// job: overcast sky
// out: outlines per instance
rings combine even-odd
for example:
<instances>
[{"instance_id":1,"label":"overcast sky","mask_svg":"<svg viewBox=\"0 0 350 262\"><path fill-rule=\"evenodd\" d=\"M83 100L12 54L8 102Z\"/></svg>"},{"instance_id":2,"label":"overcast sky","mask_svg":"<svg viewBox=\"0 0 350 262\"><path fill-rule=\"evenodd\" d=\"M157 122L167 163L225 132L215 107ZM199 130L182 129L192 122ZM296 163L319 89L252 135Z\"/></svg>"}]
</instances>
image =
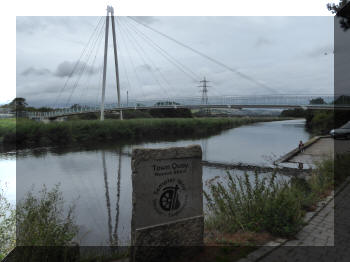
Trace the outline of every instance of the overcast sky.
<instances>
[{"instance_id":1,"label":"overcast sky","mask_svg":"<svg viewBox=\"0 0 350 262\"><path fill-rule=\"evenodd\" d=\"M284 94L333 94L333 17L140 17L136 19L215 59L253 79L249 80L186 49L140 25L135 24L132 20L126 17L119 17L117 23L117 38L121 92L122 100L126 100L126 91L129 90L129 99L143 99L200 96L199 80L205 76L210 82L208 96L227 95ZM98 25L101 17L16 17L16 60L17 96L25 97L30 104L36 105L76 103L95 103L100 100L104 37L103 19ZM106 102L115 102L117 98L114 68L112 37L110 33L108 54ZM82 58L82 61L71 76L73 69L95 28L95 33ZM168 53L177 62L170 63L150 40ZM85 66L84 74L79 74ZM94 46L89 59L90 49Z\"/></svg>"}]
</instances>

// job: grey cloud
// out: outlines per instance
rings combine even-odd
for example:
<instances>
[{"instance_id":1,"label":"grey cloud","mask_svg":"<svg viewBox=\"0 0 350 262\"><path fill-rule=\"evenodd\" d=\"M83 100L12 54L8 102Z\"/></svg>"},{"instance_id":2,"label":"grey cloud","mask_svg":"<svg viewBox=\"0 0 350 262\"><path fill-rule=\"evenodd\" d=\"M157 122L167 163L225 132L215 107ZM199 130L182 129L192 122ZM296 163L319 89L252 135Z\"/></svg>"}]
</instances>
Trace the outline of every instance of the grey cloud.
<instances>
[{"instance_id":1,"label":"grey cloud","mask_svg":"<svg viewBox=\"0 0 350 262\"><path fill-rule=\"evenodd\" d=\"M158 21L159 21L156 17L152 16L132 16L133 19L134 17L134 19L146 24L152 24Z\"/></svg>"},{"instance_id":2,"label":"grey cloud","mask_svg":"<svg viewBox=\"0 0 350 262\"><path fill-rule=\"evenodd\" d=\"M80 63L74 62L65 61L61 63L60 63L57 68L54 74L55 76L60 77L72 76L83 73L88 75L92 75L97 73L98 72L98 68L91 66L88 65L84 62L78 62Z\"/></svg>"},{"instance_id":3,"label":"grey cloud","mask_svg":"<svg viewBox=\"0 0 350 262\"><path fill-rule=\"evenodd\" d=\"M43 68L44 69L38 69L34 67L30 67L20 73L22 74L20 75L25 76L33 75L38 76L47 75L51 74L51 71L47 69Z\"/></svg>"},{"instance_id":4,"label":"grey cloud","mask_svg":"<svg viewBox=\"0 0 350 262\"><path fill-rule=\"evenodd\" d=\"M268 39L264 37L259 37L256 41L255 43L255 47L259 47L272 44L272 42Z\"/></svg>"},{"instance_id":5,"label":"grey cloud","mask_svg":"<svg viewBox=\"0 0 350 262\"><path fill-rule=\"evenodd\" d=\"M40 18L42 17L23 17L19 16L16 20L16 29L17 33L25 33L32 34L36 32L36 31L43 30L47 27L47 24Z\"/></svg>"},{"instance_id":6,"label":"grey cloud","mask_svg":"<svg viewBox=\"0 0 350 262\"><path fill-rule=\"evenodd\" d=\"M137 67L137 68L143 71L152 71L153 69L150 65L146 64L144 64Z\"/></svg>"},{"instance_id":7,"label":"grey cloud","mask_svg":"<svg viewBox=\"0 0 350 262\"><path fill-rule=\"evenodd\" d=\"M69 32L75 34L76 32L80 32L84 30L85 27L89 29L94 28L94 19L98 20L99 18L92 17L64 16L32 16L28 17L26 16L18 16L16 19L16 32L19 33L28 34L32 35L37 33L57 31Z\"/></svg>"}]
</instances>

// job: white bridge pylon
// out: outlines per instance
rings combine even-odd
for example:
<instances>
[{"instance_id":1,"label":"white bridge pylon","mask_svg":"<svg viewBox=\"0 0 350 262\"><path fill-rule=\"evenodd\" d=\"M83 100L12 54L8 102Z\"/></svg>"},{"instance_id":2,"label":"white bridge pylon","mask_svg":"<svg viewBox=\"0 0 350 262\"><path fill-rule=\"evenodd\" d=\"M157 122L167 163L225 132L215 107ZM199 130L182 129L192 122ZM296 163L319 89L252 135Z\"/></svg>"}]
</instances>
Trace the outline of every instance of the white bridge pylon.
<instances>
[{"instance_id":1,"label":"white bridge pylon","mask_svg":"<svg viewBox=\"0 0 350 262\"><path fill-rule=\"evenodd\" d=\"M115 69L116 79L117 92L118 100L118 106L120 109L120 84L119 79L118 58L117 51L116 36L115 27L114 10L112 6L107 6L106 24L105 35L104 59L103 68L102 94L102 96L100 110L100 120L102 121L104 120L105 100L106 77L107 65L108 42L109 26L109 19L111 19L112 25L113 46L114 52ZM120 117L121 121L123 119L122 110L120 110Z\"/></svg>"}]
</instances>

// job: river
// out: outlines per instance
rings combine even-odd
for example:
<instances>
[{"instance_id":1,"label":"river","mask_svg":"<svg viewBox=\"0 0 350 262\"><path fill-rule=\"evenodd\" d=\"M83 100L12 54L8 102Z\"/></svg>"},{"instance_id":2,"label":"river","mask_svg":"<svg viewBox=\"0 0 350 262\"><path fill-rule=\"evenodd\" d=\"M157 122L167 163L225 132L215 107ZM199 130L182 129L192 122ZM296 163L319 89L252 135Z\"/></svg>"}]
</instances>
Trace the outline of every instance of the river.
<instances>
[{"instance_id":1,"label":"river","mask_svg":"<svg viewBox=\"0 0 350 262\"><path fill-rule=\"evenodd\" d=\"M131 200L132 195L130 158L129 154L135 147L159 148L173 146L182 146L192 144L199 144L203 147L203 160L225 162L238 162L257 165L271 165L273 160L295 148L300 140L307 141L310 136L304 129L304 120L286 120L288 121L265 122L252 124L224 131L218 135L203 139L193 140L181 140L173 142L166 142L146 143L119 147L110 146L106 149L83 150L68 148L64 150L27 150L17 153L17 161L14 153L0 153L0 180L7 183L7 195L11 202L22 199L29 190L36 192L45 184L49 189L58 183L67 204L75 204L76 221L80 228L79 242L83 245L99 246L108 244L109 239L113 238L113 232L117 230L119 245L129 244L130 240ZM218 176L221 180L225 175L226 171L221 169L203 167L203 184L210 179ZM236 175L242 175L243 171L231 171Z\"/></svg>"}]
</instances>

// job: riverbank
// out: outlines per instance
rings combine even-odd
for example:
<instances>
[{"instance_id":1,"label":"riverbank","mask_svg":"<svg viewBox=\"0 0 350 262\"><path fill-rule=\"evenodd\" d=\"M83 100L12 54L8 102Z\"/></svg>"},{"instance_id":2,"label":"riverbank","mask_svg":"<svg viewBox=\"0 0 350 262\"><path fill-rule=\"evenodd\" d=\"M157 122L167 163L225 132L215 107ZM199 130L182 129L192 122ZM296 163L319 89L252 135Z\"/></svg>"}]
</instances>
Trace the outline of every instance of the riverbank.
<instances>
[{"instance_id":1,"label":"riverbank","mask_svg":"<svg viewBox=\"0 0 350 262\"><path fill-rule=\"evenodd\" d=\"M43 123L25 119L0 121L0 141L5 147L30 148L48 146L60 146L70 144L82 145L87 144L118 142L125 142L155 139L162 140L178 138L197 138L206 137L217 134L224 130L248 124L259 122L283 120L283 118L275 117L237 117L235 118L171 118L133 119L121 121L119 120L106 120L102 122L98 120L83 120L60 122Z\"/></svg>"},{"instance_id":2,"label":"riverbank","mask_svg":"<svg viewBox=\"0 0 350 262\"><path fill-rule=\"evenodd\" d=\"M308 131L314 135L325 135L329 134L330 130L337 128L347 123L350 119L348 110L314 110L298 108L296 109L289 109L282 111L281 116L284 117L292 117L305 118L306 120L305 126Z\"/></svg>"}]
</instances>

